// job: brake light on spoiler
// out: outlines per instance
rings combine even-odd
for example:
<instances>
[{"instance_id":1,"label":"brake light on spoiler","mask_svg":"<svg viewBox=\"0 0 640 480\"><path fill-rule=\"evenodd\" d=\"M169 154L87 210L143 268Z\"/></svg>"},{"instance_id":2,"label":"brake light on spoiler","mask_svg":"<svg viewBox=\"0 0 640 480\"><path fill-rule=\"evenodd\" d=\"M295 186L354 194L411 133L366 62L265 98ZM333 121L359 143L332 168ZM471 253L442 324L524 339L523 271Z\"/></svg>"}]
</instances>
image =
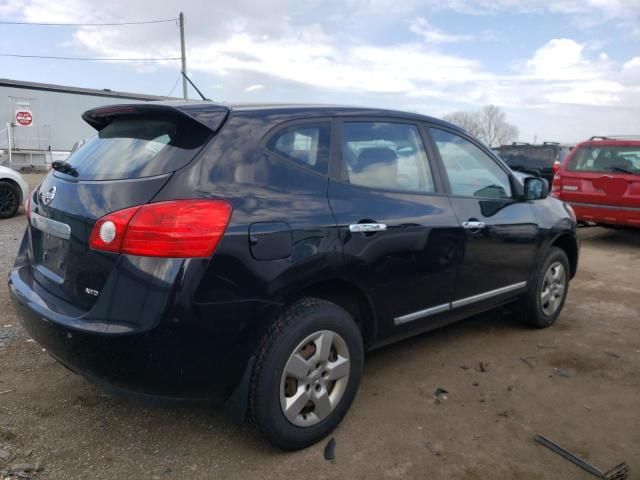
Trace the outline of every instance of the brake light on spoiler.
<instances>
[{"instance_id":1,"label":"brake light on spoiler","mask_svg":"<svg viewBox=\"0 0 640 480\"><path fill-rule=\"evenodd\" d=\"M108 214L98 220L94 226L89 239L89 244L92 249L103 251L141 256L183 258L208 257L213 254L228 225L233 210L229 202L222 200L179 200L154 203L131 207Z\"/></svg>"}]
</instances>

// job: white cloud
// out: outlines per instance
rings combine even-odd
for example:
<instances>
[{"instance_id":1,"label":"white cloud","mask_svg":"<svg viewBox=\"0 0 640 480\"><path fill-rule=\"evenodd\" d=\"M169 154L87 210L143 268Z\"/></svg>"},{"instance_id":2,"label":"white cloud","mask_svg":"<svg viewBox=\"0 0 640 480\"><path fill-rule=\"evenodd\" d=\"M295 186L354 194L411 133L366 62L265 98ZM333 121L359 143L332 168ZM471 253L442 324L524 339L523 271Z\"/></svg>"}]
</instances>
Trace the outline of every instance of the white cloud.
<instances>
[{"instance_id":1,"label":"white cloud","mask_svg":"<svg viewBox=\"0 0 640 480\"><path fill-rule=\"evenodd\" d=\"M456 84L489 75L481 72L477 62L429 50L419 44L401 44L381 47L368 45L337 45L333 42L321 41L305 41L300 38L260 41L247 34L237 34L225 40L194 49L190 68L220 75L228 75L235 71L250 71L320 88L355 90L369 92L391 92L402 93L414 90L421 82Z\"/></svg>"},{"instance_id":2,"label":"white cloud","mask_svg":"<svg viewBox=\"0 0 640 480\"><path fill-rule=\"evenodd\" d=\"M376 105L435 114L494 102L522 120L521 132L538 122L543 128L570 131L571 124L558 125L558 119L568 112L582 112L581 121L594 125L606 118L608 122L629 123L628 111L640 109L640 56L618 63L602 50L608 37L600 38L600 44L569 38L552 38L514 64L512 71L493 72L477 59L451 52L488 37L484 32L451 31L420 16L439 8L477 15L520 12L538 13L549 12L583 22L603 21L630 22L640 13L639 0L555 0L452 0L446 4L436 0L309 0L303 3L295 0L235 0L231 2L190 0L155 2L148 0L112 0L97 9L91 0L9 0L0 6L0 12L30 21L93 22L118 21L141 19L175 17L180 8L186 12L188 68L199 84L211 85L227 100L249 100L258 91L263 99ZM70 42L59 42L69 54L106 57L179 57L178 35L174 23L149 26L74 29ZM177 61L132 64L139 71L180 68ZM396 18L395 26L403 31L389 31L389 18Z\"/></svg>"},{"instance_id":3,"label":"white cloud","mask_svg":"<svg viewBox=\"0 0 640 480\"><path fill-rule=\"evenodd\" d=\"M476 35L456 34L447 33L436 28L428 22L426 18L422 17L418 17L410 22L410 31L423 38L425 42L434 44L443 43L455 43L474 40Z\"/></svg>"}]
</instances>

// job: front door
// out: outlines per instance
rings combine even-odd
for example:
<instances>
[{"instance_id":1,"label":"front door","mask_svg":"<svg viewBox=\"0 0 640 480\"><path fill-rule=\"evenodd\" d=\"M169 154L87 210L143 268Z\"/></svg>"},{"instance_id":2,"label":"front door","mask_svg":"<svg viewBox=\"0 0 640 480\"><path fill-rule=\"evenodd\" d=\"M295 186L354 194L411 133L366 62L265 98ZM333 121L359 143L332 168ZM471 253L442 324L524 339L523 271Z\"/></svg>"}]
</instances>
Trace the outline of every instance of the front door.
<instances>
[{"instance_id":1,"label":"front door","mask_svg":"<svg viewBox=\"0 0 640 480\"><path fill-rule=\"evenodd\" d=\"M423 142L421 130L417 124L378 119L336 121L334 162L329 188L329 201L339 228L347 273L350 279L361 287L372 301L378 316L378 337L387 337L391 334L404 335L426 326L431 320L448 311L454 288L457 264L461 256L462 237L458 222L440 183L433 175Z\"/></svg>"},{"instance_id":2,"label":"front door","mask_svg":"<svg viewBox=\"0 0 640 480\"><path fill-rule=\"evenodd\" d=\"M499 302L526 289L535 260L539 241L537 220L530 203L514 200L511 189L509 172L480 145L456 132L431 127L430 132L440 165L443 170L453 208L465 233L464 259L460 268L452 305L453 309L472 305L479 306Z\"/></svg>"}]
</instances>

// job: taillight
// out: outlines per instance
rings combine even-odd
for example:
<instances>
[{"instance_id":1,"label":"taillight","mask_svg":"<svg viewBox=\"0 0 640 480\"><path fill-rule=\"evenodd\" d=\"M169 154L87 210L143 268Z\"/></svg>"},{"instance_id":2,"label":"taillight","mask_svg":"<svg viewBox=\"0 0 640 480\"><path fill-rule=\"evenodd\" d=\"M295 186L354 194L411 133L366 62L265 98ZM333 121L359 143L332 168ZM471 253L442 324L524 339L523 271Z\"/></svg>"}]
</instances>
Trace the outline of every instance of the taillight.
<instances>
[{"instance_id":1,"label":"taillight","mask_svg":"<svg viewBox=\"0 0 640 480\"><path fill-rule=\"evenodd\" d=\"M555 175L559 169L561 165L560 161L559 160L555 160L552 166L552 170L554 174Z\"/></svg>"},{"instance_id":2,"label":"taillight","mask_svg":"<svg viewBox=\"0 0 640 480\"><path fill-rule=\"evenodd\" d=\"M99 219L94 226L88 242L91 248L98 250L142 256L183 258L200 257L208 257L213 254L228 225L232 211L231 205L223 200L178 200L148 204L129 208L111 213Z\"/></svg>"},{"instance_id":3,"label":"taillight","mask_svg":"<svg viewBox=\"0 0 640 480\"><path fill-rule=\"evenodd\" d=\"M94 226L89 239L89 244L91 248L98 250L120 253L128 225L133 217L143 206L136 206L111 213L99 219ZM111 237L107 235L110 230L114 233Z\"/></svg>"},{"instance_id":4,"label":"taillight","mask_svg":"<svg viewBox=\"0 0 640 480\"><path fill-rule=\"evenodd\" d=\"M562 180L560 175L556 173L553 178L551 191L551 195L557 198L560 198L562 186Z\"/></svg>"},{"instance_id":5,"label":"taillight","mask_svg":"<svg viewBox=\"0 0 640 480\"><path fill-rule=\"evenodd\" d=\"M31 220L30 219L31 210L32 204L32 199L34 195L38 190L40 185L39 185L29 193L24 203L24 206L26 214L27 221Z\"/></svg>"},{"instance_id":6,"label":"taillight","mask_svg":"<svg viewBox=\"0 0 640 480\"><path fill-rule=\"evenodd\" d=\"M33 192L30 192L32 193L28 195L24 205L26 214L27 221L31 220L30 219L31 207L31 198L33 194Z\"/></svg>"}]
</instances>

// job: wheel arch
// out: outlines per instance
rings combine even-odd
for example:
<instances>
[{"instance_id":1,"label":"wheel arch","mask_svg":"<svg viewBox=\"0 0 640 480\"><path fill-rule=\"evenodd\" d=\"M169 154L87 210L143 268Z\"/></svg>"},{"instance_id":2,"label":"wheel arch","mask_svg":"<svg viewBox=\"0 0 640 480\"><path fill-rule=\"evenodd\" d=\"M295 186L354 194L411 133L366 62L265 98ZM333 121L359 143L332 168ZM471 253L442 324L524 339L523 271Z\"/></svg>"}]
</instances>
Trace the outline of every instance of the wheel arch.
<instances>
[{"instance_id":1,"label":"wheel arch","mask_svg":"<svg viewBox=\"0 0 640 480\"><path fill-rule=\"evenodd\" d=\"M568 233L562 233L553 239L550 244L550 248L557 247L564 251L569 261L570 271L570 278L574 277L577 271L578 257L578 243L576 238L572 235Z\"/></svg>"},{"instance_id":2,"label":"wheel arch","mask_svg":"<svg viewBox=\"0 0 640 480\"><path fill-rule=\"evenodd\" d=\"M365 292L354 283L343 279L327 279L308 285L288 296L285 301L287 305L303 297L309 297L320 298L336 304L345 309L355 320L362 334L365 349L373 343L377 335L377 325L374 307Z\"/></svg>"}]
</instances>

